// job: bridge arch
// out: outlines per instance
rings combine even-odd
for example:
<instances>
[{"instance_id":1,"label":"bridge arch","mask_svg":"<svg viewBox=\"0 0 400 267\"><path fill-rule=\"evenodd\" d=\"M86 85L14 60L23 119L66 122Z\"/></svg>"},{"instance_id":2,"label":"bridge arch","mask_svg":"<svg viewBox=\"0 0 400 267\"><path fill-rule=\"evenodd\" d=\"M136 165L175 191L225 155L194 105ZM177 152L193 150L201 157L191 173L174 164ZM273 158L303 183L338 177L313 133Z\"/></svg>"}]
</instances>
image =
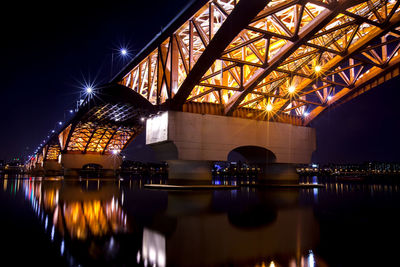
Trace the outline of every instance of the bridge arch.
<instances>
[{"instance_id":1,"label":"bridge arch","mask_svg":"<svg viewBox=\"0 0 400 267\"><path fill-rule=\"evenodd\" d=\"M84 170L100 170L104 167L102 165L95 163L88 163L82 166L83 171Z\"/></svg>"},{"instance_id":2,"label":"bridge arch","mask_svg":"<svg viewBox=\"0 0 400 267\"><path fill-rule=\"evenodd\" d=\"M243 157L248 163L259 164L266 164L275 163L277 158L275 154L270 150L260 146L254 146L251 145L247 146L240 146L235 148L228 153L227 157L228 161L232 161L232 159L234 159L236 153Z\"/></svg>"}]
</instances>

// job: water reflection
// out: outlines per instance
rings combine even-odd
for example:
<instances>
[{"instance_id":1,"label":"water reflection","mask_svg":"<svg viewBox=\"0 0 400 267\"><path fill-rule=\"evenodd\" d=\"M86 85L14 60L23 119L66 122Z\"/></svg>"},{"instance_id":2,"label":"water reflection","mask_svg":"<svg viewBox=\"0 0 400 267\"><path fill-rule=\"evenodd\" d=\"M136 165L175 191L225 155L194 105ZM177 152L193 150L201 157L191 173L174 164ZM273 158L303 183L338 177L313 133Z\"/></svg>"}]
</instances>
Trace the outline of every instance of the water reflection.
<instances>
[{"instance_id":1,"label":"water reflection","mask_svg":"<svg viewBox=\"0 0 400 267\"><path fill-rule=\"evenodd\" d=\"M43 232L51 242L58 247L59 254L63 257L68 265L131 265L154 266L213 266L220 265L243 266L326 266L334 261L325 248L328 241L338 245L339 241L329 234L333 226L330 221L337 223L349 218L348 214L354 214L353 205L360 207L361 201L372 199L376 200L399 199L399 185L375 185L347 183L325 183L322 189L260 189L245 186L235 190L225 191L169 191L149 190L143 188L144 181L140 179L110 180L76 180L25 178L23 179L2 179L4 193L14 199L23 198L31 207L36 217L41 223ZM310 177L308 183L318 183L317 177ZM341 208L339 213L337 207Z\"/></svg>"}]
</instances>

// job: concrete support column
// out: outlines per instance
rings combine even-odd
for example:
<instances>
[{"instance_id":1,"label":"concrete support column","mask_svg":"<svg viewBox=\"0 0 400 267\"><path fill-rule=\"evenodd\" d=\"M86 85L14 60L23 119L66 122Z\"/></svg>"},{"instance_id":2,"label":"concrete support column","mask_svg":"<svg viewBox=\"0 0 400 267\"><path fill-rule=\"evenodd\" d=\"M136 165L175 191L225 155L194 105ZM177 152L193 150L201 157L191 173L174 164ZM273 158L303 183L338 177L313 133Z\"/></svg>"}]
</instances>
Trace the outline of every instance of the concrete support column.
<instances>
[{"instance_id":1,"label":"concrete support column","mask_svg":"<svg viewBox=\"0 0 400 267\"><path fill-rule=\"evenodd\" d=\"M311 128L276 122L262 121L232 117L172 111L167 111L154 116L146 120L146 143L154 149L159 160L168 162L170 166L169 180L174 179L199 180L211 180L211 169L209 165L211 161L226 161L231 151L241 152L248 162L265 163L275 162L264 169L264 174L261 179L272 182L276 180L279 183L298 182L298 177L295 168L295 164L305 164L310 163L312 152L316 149L315 130Z\"/></svg>"},{"instance_id":2,"label":"concrete support column","mask_svg":"<svg viewBox=\"0 0 400 267\"><path fill-rule=\"evenodd\" d=\"M36 165L33 169L32 167L31 173L32 175L37 176L43 176L45 173L45 169L40 165L42 164L36 164Z\"/></svg>"},{"instance_id":3,"label":"concrete support column","mask_svg":"<svg viewBox=\"0 0 400 267\"><path fill-rule=\"evenodd\" d=\"M263 172L259 176L257 181L261 184L299 184L299 176L296 171L296 165L289 163L272 163L262 166Z\"/></svg>"},{"instance_id":4,"label":"concrete support column","mask_svg":"<svg viewBox=\"0 0 400 267\"><path fill-rule=\"evenodd\" d=\"M83 167L88 164L97 164L101 166L102 174L105 177L111 177L115 176L116 172L119 168L122 163L122 158L118 155L112 155L90 154L67 154L61 154L61 163L64 168L64 176L78 176Z\"/></svg>"},{"instance_id":5,"label":"concrete support column","mask_svg":"<svg viewBox=\"0 0 400 267\"><path fill-rule=\"evenodd\" d=\"M54 160L48 160L44 162L43 166L45 173L46 176L54 176L61 175L63 174L62 170L62 166L61 165L58 161Z\"/></svg>"},{"instance_id":6,"label":"concrete support column","mask_svg":"<svg viewBox=\"0 0 400 267\"><path fill-rule=\"evenodd\" d=\"M190 160L167 160L168 166L168 179L169 183L176 184L211 184L212 176L211 171L211 167L212 161Z\"/></svg>"}]
</instances>

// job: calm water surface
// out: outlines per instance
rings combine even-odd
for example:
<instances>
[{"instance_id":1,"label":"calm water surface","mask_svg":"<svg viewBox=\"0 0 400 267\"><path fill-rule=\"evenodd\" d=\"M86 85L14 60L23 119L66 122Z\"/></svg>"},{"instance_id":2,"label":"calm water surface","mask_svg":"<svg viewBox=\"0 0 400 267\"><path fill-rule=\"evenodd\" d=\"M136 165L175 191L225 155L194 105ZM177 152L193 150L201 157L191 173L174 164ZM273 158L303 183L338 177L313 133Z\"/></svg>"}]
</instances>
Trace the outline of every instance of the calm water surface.
<instances>
[{"instance_id":1,"label":"calm water surface","mask_svg":"<svg viewBox=\"0 0 400 267\"><path fill-rule=\"evenodd\" d=\"M2 247L0 254L4 266L42 266L46 265L63 266L243 266L399 266L400 220L400 186L396 184L382 185L351 183L324 183L325 188L311 189L265 189L243 186L236 190L202 191L168 191L143 189L143 184L150 182L145 179L124 178L119 180L105 179L66 180L54 178L2 178L0 194L1 237ZM315 176L311 181L318 181Z\"/></svg>"}]
</instances>

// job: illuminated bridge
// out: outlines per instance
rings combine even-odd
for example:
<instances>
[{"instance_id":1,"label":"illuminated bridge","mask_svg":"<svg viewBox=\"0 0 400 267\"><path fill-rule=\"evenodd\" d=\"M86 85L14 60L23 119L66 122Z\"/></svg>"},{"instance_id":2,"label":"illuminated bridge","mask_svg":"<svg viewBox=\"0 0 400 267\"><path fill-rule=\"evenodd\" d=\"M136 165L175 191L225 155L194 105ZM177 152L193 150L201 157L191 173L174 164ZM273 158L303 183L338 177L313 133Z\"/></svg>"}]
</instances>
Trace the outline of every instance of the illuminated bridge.
<instances>
[{"instance_id":1,"label":"illuminated bridge","mask_svg":"<svg viewBox=\"0 0 400 267\"><path fill-rule=\"evenodd\" d=\"M132 61L119 72L106 87L109 93L106 98L99 94L87 100L71 123L45 145L42 152L32 158L31 165L46 165L46 161L58 160L65 169L82 168L84 164L97 163L109 169L115 169L103 159L114 160L113 164L119 165L120 159L111 157L114 151L121 151L144 128L138 119L146 115L146 143L153 147L160 159L168 161L170 168L170 177L181 178L197 172L202 177L209 161L227 159L228 152L235 151L241 153L250 160L281 164L308 163L315 148L315 131L309 127L310 122L327 109L347 101L398 75L399 71L400 26L399 1L325 0L268 1L254 0L199 0L191 3L160 33L134 57ZM274 170L280 172L285 168L279 168Z\"/></svg>"}]
</instances>

